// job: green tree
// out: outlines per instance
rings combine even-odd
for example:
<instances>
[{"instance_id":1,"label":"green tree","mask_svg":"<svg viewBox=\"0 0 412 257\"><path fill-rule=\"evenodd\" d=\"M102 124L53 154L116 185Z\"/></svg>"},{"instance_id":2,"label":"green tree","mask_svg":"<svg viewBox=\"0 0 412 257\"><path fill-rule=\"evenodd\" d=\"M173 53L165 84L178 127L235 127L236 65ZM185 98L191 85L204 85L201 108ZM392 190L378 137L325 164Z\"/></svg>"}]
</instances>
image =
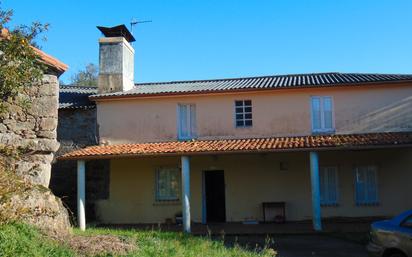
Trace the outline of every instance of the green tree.
<instances>
[{"instance_id":1,"label":"green tree","mask_svg":"<svg viewBox=\"0 0 412 257\"><path fill-rule=\"evenodd\" d=\"M49 25L38 22L34 22L30 25L20 25L12 28L8 26L12 18L13 14L13 10L2 10L0 1L0 88L0 96L1 100L0 107L0 112L6 110L6 102L12 101L16 101L16 97L21 90L38 82L42 77L45 67L39 60L38 56L35 52L33 46L38 47L36 40L39 34L47 30L48 26Z\"/></svg>"},{"instance_id":2,"label":"green tree","mask_svg":"<svg viewBox=\"0 0 412 257\"><path fill-rule=\"evenodd\" d=\"M92 87L97 87L98 75L98 66L92 63L89 63L84 69L79 71L71 77L71 83L73 86Z\"/></svg>"}]
</instances>

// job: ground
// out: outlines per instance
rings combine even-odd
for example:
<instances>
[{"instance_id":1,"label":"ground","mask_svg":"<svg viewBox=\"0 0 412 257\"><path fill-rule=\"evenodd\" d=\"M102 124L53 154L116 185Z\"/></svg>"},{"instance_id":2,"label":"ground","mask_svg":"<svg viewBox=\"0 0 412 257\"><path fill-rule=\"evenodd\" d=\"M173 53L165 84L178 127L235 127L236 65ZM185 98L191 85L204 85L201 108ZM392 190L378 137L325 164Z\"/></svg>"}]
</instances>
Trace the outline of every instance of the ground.
<instances>
[{"instance_id":1,"label":"ground","mask_svg":"<svg viewBox=\"0 0 412 257\"><path fill-rule=\"evenodd\" d=\"M279 257L306 257L310 256L315 257L367 257L367 253L365 249L365 243L363 238L359 242L359 238L365 236L357 234L351 235L346 239L347 234L335 234L315 235L302 234L304 235L273 235L270 239L273 243L272 247L277 251ZM259 235L260 236L242 236L238 237L230 236L225 237L226 245L230 246L235 241L241 245L246 246L253 247L256 245L261 245L268 241L267 237Z\"/></svg>"},{"instance_id":2,"label":"ground","mask_svg":"<svg viewBox=\"0 0 412 257\"><path fill-rule=\"evenodd\" d=\"M149 230L94 228L89 228L85 232L75 229L73 234L60 237L49 237L30 226L22 224L0 225L0 256L4 257L35 256L59 256L63 257L70 256L143 256L161 256L206 257L210 256L217 257L235 256L254 257L267 257L271 256L290 257L327 257L331 256L344 257L366 257L365 244L367 234L363 233L350 234L346 233L302 234L288 234L267 236L263 235L242 235L238 236L230 235L199 236L187 235L180 232L168 232L157 229Z\"/></svg>"}]
</instances>

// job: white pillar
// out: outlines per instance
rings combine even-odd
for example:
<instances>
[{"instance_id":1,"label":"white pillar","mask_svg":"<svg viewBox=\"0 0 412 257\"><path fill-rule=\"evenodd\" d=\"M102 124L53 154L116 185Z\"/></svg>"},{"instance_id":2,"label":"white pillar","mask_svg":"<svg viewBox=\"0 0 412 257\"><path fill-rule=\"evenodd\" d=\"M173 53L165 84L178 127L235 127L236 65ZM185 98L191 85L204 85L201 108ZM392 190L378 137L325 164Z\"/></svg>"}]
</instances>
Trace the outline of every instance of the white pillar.
<instances>
[{"instance_id":1,"label":"white pillar","mask_svg":"<svg viewBox=\"0 0 412 257\"><path fill-rule=\"evenodd\" d=\"M312 198L312 202L313 222L313 226L314 230L318 231L322 231L321 216L320 191L319 165L319 160L318 153L316 152L310 152L310 168L311 178Z\"/></svg>"},{"instance_id":2,"label":"white pillar","mask_svg":"<svg viewBox=\"0 0 412 257\"><path fill-rule=\"evenodd\" d=\"M78 203L77 201L78 217L78 224L80 229L84 231L86 228L85 206L85 161L83 160L78 160L77 163L77 197Z\"/></svg>"},{"instance_id":3,"label":"white pillar","mask_svg":"<svg viewBox=\"0 0 412 257\"><path fill-rule=\"evenodd\" d=\"M182 200L183 228L184 232L189 233L191 232L191 227L190 229L191 224L190 203L190 158L187 156L183 156L181 157L182 177Z\"/></svg>"}]
</instances>

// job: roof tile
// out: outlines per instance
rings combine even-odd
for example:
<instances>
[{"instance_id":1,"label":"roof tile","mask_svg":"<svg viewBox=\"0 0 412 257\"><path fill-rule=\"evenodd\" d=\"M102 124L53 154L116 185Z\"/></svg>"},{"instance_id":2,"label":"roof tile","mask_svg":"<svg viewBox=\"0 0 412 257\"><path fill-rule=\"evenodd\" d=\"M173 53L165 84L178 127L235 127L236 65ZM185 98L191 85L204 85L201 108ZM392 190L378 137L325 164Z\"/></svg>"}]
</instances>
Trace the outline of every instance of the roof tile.
<instances>
[{"instance_id":1,"label":"roof tile","mask_svg":"<svg viewBox=\"0 0 412 257\"><path fill-rule=\"evenodd\" d=\"M351 134L337 135L318 135L291 137L256 138L244 139L208 140L179 141L152 143L123 144L102 146L91 146L83 149L72 151L58 158L60 159L105 158L112 158L130 156L159 155L173 154L177 155L181 154L224 153L259 152L265 151L269 152L274 151L328 149L345 149L383 147L387 147L401 145L408 146L412 145L412 132L387 132L385 133Z\"/></svg>"}]
</instances>

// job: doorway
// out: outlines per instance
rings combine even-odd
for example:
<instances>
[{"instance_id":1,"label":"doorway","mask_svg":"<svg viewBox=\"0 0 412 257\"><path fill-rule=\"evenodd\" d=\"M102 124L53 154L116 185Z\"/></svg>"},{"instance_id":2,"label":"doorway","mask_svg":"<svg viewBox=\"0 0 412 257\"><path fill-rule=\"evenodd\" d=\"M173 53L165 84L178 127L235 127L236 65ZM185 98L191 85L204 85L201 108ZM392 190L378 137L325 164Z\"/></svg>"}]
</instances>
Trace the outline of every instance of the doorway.
<instances>
[{"instance_id":1,"label":"doorway","mask_svg":"<svg viewBox=\"0 0 412 257\"><path fill-rule=\"evenodd\" d=\"M211 171L204 171L204 200L203 198L205 213L204 211L206 223L213 222L226 222L225 193L224 170L213 170Z\"/></svg>"}]
</instances>

